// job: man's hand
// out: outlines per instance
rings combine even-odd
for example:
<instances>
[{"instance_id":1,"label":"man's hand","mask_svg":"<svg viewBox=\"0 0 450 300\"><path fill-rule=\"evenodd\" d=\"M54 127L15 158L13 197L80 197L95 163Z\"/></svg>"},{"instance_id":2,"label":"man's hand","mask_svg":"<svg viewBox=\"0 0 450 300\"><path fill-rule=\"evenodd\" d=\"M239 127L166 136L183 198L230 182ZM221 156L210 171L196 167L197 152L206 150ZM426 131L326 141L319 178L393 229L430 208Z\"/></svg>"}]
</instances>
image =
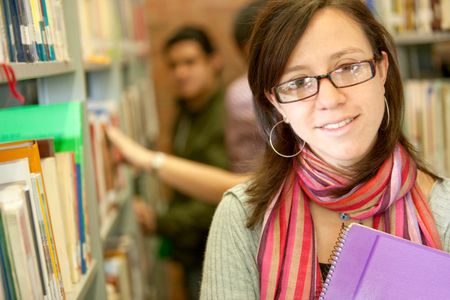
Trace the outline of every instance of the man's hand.
<instances>
[{"instance_id":1,"label":"man's hand","mask_svg":"<svg viewBox=\"0 0 450 300\"><path fill-rule=\"evenodd\" d=\"M154 209L149 205L143 201L141 200L136 200L138 201L133 201L133 207L134 213L139 224L140 224L143 231L150 234L155 233L156 229L156 215Z\"/></svg>"}]
</instances>

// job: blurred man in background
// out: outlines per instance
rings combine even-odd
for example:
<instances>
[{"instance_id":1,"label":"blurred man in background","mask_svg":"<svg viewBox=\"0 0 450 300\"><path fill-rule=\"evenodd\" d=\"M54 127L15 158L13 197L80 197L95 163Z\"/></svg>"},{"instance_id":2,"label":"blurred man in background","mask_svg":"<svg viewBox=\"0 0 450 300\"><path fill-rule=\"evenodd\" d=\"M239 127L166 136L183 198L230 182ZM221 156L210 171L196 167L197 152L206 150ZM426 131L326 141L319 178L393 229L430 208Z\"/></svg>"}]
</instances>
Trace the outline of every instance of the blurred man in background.
<instances>
[{"instance_id":1,"label":"blurred man in background","mask_svg":"<svg viewBox=\"0 0 450 300\"><path fill-rule=\"evenodd\" d=\"M164 50L177 93L179 112L175 125L173 135L172 152L175 156L217 167L228 169L228 158L225 148L224 125L224 90L220 79L221 67L221 61L219 56L206 33L201 28L191 27L183 27L167 40ZM209 227L216 205L205 202L175 190L167 210L163 215L157 215L152 208L142 202L136 202L135 207L136 215L147 232L153 232L162 236L166 256L175 262L180 264L184 271L186 286L190 299L198 299L203 255ZM153 159L151 169L157 173L161 159Z\"/></svg>"}]
</instances>

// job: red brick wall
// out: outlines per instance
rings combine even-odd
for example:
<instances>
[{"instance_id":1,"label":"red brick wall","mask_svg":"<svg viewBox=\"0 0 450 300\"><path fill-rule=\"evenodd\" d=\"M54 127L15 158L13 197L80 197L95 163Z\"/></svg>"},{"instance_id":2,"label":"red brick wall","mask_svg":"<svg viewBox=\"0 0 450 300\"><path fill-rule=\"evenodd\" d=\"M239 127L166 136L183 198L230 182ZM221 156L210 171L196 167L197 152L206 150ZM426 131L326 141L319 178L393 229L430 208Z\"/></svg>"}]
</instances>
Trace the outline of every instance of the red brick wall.
<instances>
[{"instance_id":1,"label":"red brick wall","mask_svg":"<svg viewBox=\"0 0 450 300\"><path fill-rule=\"evenodd\" d=\"M244 5L250 2L249 0L148 0L148 16L151 47L152 77L155 83L156 96L160 120L160 149L167 150L170 145L170 135L173 119L175 112L171 84L167 79L167 70L161 54L163 45L167 37L180 26L187 24L197 24L207 29L218 47L223 59L225 67L223 77L226 84L244 71L244 65L232 38L232 24L235 13Z\"/></svg>"}]
</instances>

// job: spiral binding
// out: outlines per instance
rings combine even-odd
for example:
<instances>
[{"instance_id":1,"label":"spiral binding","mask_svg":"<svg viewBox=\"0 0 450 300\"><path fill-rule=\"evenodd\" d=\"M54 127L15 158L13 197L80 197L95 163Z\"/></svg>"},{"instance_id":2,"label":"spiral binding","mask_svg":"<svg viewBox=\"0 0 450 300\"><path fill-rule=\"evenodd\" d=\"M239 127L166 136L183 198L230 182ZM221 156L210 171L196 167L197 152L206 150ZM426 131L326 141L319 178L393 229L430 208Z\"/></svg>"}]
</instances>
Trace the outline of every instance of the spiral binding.
<instances>
[{"instance_id":1,"label":"spiral binding","mask_svg":"<svg viewBox=\"0 0 450 300\"><path fill-rule=\"evenodd\" d=\"M338 238L334 246L330 256L329 261L331 265L328 272L327 276L322 286L322 291L321 291L319 296L319 300L324 300L332 277L339 257L345 242L347 235L348 230L351 226L346 226L343 222L338 237Z\"/></svg>"}]
</instances>

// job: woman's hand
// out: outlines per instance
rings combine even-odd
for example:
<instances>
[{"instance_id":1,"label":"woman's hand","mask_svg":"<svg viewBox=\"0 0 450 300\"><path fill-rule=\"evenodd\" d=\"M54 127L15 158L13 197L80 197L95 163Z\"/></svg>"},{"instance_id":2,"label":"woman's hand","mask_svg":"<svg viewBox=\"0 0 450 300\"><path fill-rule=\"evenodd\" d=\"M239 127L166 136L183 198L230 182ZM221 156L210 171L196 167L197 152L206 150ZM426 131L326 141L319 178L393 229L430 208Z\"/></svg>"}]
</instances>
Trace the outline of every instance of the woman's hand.
<instances>
[{"instance_id":1,"label":"woman's hand","mask_svg":"<svg viewBox=\"0 0 450 300\"><path fill-rule=\"evenodd\" d=\"M128 163L138 168L143 169L148 171L151 167L151 163L155 154L154 152L145 148L126 135L121 131L115 127L109 126L106 131L107 136L110 141L116 148Z\"/></svg>"}]
</instances>

